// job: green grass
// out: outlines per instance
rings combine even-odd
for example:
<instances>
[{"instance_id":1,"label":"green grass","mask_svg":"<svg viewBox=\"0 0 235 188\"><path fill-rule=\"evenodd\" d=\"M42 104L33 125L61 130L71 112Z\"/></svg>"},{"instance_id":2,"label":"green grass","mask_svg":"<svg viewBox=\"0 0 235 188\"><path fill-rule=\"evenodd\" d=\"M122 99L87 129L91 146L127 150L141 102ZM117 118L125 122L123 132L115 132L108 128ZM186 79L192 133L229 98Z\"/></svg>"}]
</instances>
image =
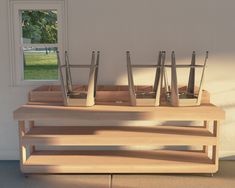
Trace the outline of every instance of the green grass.
<instances>
[{"instance_id":1,"label":"green grass","mask_svg":"<svg viewBox=\"0 0 235 188\"><path fill-rule=\"evenodd\" d=\"M25 58L24 75L24 79L27 80L57 80L58 78L58 70L56 53L55 52L51 52L48 54L47 54L44 52L25 52Z\"/></svg>"}]
</instances>

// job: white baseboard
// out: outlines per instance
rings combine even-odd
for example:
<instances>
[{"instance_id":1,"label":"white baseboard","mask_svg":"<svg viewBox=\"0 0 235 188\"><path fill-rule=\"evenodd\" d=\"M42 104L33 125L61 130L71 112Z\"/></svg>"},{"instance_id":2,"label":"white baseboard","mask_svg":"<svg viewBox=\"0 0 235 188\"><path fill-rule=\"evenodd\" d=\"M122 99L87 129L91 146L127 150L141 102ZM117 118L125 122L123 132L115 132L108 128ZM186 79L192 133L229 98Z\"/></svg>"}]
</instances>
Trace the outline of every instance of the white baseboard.
<instances>
[{"instance_id":1,"label":"white baseboard","mask_svg":"<svg viewBox=\"0 0 235 188\"><path fill-rule=\"evenodd\" d=\"M235 160L235 151L221 151L219 152L220 154L220 160Z\"/></svg>"},{"instance_id":2,"label":"white baseboard","mask_svg":"<svg viewBox=\"0 0 235 188\"><path fill-rule=\"evenodd\" d=\"M0 152L0 160L19 160L19 151L17 150L7 150L1 149Z\"/></svg>"}]
</instances>

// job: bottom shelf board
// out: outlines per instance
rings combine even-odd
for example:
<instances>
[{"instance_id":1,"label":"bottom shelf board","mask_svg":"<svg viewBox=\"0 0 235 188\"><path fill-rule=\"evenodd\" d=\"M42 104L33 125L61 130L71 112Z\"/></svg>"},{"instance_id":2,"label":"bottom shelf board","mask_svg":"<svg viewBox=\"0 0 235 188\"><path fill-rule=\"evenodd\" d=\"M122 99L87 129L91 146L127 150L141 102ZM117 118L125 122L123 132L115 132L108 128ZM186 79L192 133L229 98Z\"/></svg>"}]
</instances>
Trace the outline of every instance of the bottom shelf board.
<instances>
[{"instance_id":1,"label":"bottom shelf board","mask_svg":"<svg viewBox=\"0 0 235 188\"><path fill-rule=\"evenodd\" d=\"M212 160L208 158L206 154L200 151L179 151L165 150L143 151L125 151L121 150L107 151L34 151L22 167L22 172L27 173L215 173L217 169L216 165L212 163Z\"/></svg>"}]
</instances>

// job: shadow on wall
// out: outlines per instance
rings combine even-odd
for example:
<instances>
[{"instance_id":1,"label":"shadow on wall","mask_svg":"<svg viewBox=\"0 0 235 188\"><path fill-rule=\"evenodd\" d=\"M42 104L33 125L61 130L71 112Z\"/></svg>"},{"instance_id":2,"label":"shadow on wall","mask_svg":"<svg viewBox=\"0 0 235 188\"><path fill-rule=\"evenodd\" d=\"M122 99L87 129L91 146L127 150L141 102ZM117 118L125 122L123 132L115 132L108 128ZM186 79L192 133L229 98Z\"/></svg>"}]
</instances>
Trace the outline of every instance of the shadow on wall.
<instances>
[{"instance_id":1,"label":"shadow on wall","mask_svg":"<svg viewBox=\"0 0 235 188\"><path fill-rule=\"evenodd\" d=\"M221 91L215 92L212 94L216 94L216 95L225 93L226 92L235 92L235 87L227 89Z\"/></svg>"},{"instance_id":2,"label":"shadow on wall","mask_svg":"<svg viewBox=\"0 0 235 188\"><path fill-rule=\"evenodd\" d=\"M235 103L231 104L227 104L219 106L226 110L229 109L235 108Z\"/></svg>"}]
</instances>

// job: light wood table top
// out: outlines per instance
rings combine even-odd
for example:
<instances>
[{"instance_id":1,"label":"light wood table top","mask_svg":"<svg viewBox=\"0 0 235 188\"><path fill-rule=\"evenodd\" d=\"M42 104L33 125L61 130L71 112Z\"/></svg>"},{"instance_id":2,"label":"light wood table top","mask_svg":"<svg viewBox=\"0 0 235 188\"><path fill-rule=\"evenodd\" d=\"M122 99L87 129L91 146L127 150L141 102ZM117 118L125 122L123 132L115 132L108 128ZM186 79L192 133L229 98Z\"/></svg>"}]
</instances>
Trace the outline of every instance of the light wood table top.
<instances>
[{"instance_id":1,"label":"light wood table top","mask_svg":"<svg viewBox=\"0 0 235 188\"><path fill-rule=\"evenodd\" d=\"M200 106L188 107L171 107L167 106L153 107L143 107L108 105L96 105L92 107L69 107L61 106L39 105L24 105L17 109L14 113L14 119L17 120L66 120L80 120L78 119L87 120L121 120L125 121L136 120L162 120L175 121L179 120L184 121L209 120L225 120L225 112L221 108L216 106L212 104L204 104Z\"/></svg>"}]
</instances>

